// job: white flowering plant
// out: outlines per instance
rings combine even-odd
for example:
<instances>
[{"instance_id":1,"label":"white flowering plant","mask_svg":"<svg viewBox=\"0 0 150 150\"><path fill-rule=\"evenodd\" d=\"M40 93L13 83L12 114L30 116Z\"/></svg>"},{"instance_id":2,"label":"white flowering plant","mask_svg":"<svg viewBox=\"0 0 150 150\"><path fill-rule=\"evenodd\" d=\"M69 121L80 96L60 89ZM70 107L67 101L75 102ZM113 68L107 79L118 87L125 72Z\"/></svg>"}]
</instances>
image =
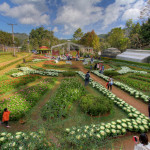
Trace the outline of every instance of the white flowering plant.
<instances>
[{"instance_id":1,"label":"white flowering plant","mask_svg":"<svg viewBox=\"0 0 150 150\"><path fill-rule=\"evenodd\" d=\"M29 133L22 132L10 133L4 132L0 133L0 146L2 150L16 150L14 149L23 150L27 150L31 149L29 150L42 149L48 149L51 145L52 147L51 143L50 143L46 140L44 132L38 131L40 132L27 132Z\"/></svg>"}]
</instances>

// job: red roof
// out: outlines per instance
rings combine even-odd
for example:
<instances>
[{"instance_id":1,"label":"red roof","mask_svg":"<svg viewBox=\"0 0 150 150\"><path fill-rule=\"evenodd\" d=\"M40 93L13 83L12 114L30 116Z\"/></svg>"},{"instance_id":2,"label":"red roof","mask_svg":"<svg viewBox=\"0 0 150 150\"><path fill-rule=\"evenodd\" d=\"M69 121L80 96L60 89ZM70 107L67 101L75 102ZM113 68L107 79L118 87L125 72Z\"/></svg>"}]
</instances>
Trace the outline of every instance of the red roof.
<instances>
[{"instance_id":1,"label":"red roof","mask_svg":"<svg viewBox=\"0 0 150 150\"><path fill-rule=\"evenodd\" d=\"M42 46L41 45L40 50L47 50L50 49L46 46Z\"/></svg>"}]
</instances>

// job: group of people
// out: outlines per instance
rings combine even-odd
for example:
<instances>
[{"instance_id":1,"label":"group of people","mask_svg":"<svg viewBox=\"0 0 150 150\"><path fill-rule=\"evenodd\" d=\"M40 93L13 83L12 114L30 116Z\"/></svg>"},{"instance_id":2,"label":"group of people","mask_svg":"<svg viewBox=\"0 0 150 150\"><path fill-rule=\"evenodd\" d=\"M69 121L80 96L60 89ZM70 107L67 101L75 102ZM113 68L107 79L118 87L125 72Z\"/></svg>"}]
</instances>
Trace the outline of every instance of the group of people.
<instances>
[{"instance_id":1,"label":"group of people","mask_svg":"<svg viewBox=\"0 0 150 150\"><path fill-rule=\"evenodd\" d=\"M100 71L98 72L103 74L104 70L104 65L101 63L96 63L94 66L94 70L98 70Z\"/></svg>"},{"instance_id":2,"label":"group of people","mask_svg":"<svg viewBox=\"0 0 150 150\"><path fill-rule=\"evenodd\" d=\"M110 77L106 85L106 88L111 91L112 89L113 82L113 78L111 77Z\"/></svg>"}]
</instances>

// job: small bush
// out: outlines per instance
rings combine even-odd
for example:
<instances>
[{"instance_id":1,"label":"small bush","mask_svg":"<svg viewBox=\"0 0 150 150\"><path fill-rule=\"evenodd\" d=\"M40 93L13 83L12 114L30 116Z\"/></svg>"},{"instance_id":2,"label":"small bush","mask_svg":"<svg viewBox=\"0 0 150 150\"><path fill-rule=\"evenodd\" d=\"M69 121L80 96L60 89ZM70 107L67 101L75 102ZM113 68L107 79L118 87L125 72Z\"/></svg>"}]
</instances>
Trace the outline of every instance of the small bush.
<instances>
[{"instance_id":1,"label":"small bush","mask_svg":"<svg viewBox=\"0 0 150 150\"><path fill-rule=\"evenodd\" d=\"M26 67L26 64L19 64L15 67L19 68L22 67Z\"/></svg>"},{"instance_id":2,"label":"small bush","mask_svg":"<svg viewBox=\"0 0 150 150\"><path fill-rule=\"evenodd\" d=\"M13 69L5 73L5 75L12 75L14 73L18 73L20 71L17 69Z\"/></svg>"},{"instance_id":3,"label":"small bush","mask_svg":"<svg viewBox=\"0 0 150 150\"><path fill-rule=\"evenodd\" d=\"M119 73L115 71L111 71L109 70L107 71L108 70L104 71L104 75L109 76L115 76L119 75Z\"/></svg>"},{"instance_id":4,"label":"small bush","mask_svg":"<svg viewBox=\"0 0 150 150\"><path fill-rule=\"evenodd\" d=\"M111 112L109 111L113 108L112 107L113 102L108 99L102 95L103 96L94 96L90 94L87 95L82 97L80 101L80 104L79 104L83 112L85 112L93 116L102 115L106 113Z\"/></svg>"},{"instance_id":5,"label":"small bush","mask_svg":"<svg viewBox=\"0 0 150 150\"><path fill-rule=\"evenodd\" d=\"M76 72L70 71L66 71L68 72L64 72L62 73L64 77L71 77L76 75Z\"/></svg>"}]
</instances>

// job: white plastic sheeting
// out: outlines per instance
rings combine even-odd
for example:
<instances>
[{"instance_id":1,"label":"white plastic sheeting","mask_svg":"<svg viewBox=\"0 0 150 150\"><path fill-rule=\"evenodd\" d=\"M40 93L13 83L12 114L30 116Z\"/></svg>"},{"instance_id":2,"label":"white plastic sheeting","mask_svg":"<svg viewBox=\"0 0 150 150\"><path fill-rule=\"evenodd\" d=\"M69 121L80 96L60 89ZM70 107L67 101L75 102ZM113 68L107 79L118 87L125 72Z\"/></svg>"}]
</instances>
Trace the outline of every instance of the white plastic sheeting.
<instances>
[{"instance_id":1,"label":"white plastic sheeting","mask_svg":"<svg viewBox=\"0 0 150 150\"><path fill-rule=\"evenodd\" d=\"M118 55L117 55L116 59L118 59L130 61L136 62L147 63L149 58L150 58L150 50L137 50L127 49L126 51Z\"/></svg>"}]
</instances>

